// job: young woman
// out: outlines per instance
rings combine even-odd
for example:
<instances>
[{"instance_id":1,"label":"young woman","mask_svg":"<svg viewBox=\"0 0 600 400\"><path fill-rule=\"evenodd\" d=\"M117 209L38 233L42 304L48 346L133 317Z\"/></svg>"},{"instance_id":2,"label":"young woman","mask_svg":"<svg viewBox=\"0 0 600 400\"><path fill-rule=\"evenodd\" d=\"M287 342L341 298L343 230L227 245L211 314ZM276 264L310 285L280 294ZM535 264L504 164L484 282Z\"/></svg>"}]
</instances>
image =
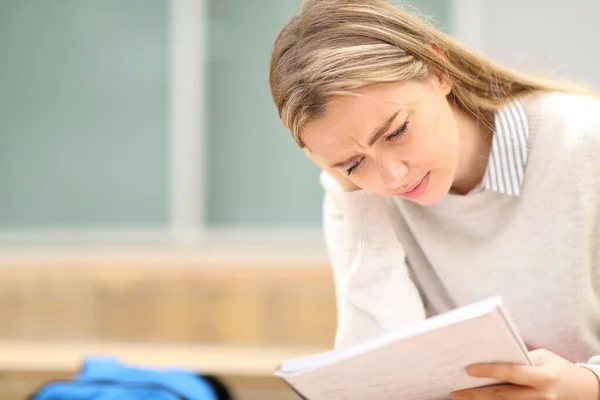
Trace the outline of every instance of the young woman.
<instances>
[{"instance_id":1,"label":"young woman","mask_svg":"<svg viewBox=\"0 0 600 400\"><path fill-rule=\"evenodd\" d=\"M427 316L500 294L513 315L523 337L532 348L533 367L498 364L472 366L467 372L474 376L496 378L511 384L454 393L456 399L599 399L599 385L593 356L600 351L600 104L588 90L571 84L507 69L473 52L419 19L381 0L309 0L276 38L269 76L272 94L283 123L309 158L323 169L322 182L325 189L324 230L335 277L339 319L335 346L343 346L417 322Z\"/></svg>"}]
</instances>

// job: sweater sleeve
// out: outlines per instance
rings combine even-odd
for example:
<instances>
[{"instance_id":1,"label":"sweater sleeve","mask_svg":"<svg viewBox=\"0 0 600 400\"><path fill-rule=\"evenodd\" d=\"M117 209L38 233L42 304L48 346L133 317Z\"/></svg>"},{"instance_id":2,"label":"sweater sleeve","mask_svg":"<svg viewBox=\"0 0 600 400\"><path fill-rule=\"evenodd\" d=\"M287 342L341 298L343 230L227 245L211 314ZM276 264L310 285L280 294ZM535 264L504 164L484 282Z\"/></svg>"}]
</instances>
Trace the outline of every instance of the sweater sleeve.
<instances>
[{"instance_id":1,"label":"sweater sleeve","mask_svg":"<svg viewBox=\"0 0 600 400\"><path fill-rule=\"evenodd\" d=\"M585 363L579 363L577 364L578 366L586 368L595 374L598 379L599 386L600 384L600 356L595 356Z\"/></svg>"},{"instance_id":2,"label":"sweater sleeve","mask_svg":"<svg viewBox=\"0 0 600 400\"><path fill-rule=\"evenodd\" d=\"M600 187L600 182L598 179L598 164L594 162L600 149L600 141L597 139L600 138L600 132L596 131L594 135L595 141L594 140L595 146L591 146L587 144L586 149L590 149L588 161L582 164L591 169L586 171L586 176L591 176L595 178L595 184L589 186L594 193L597 193ZM599 380L600 385L600 355L596 355L584 363L578 363L577 365L588 369L595 373ZM591 269L591 286L596 288L600 281L600 271L597 265L594 266L596 267ZM600 204L595 201L591 214L596 216L600 216ZM596 222L596 239L600 234L600 223ZM596 245L594 249L596 252L596 260L600 255L600 246Z\"/></svg>"},{"instance_id":3,"label":"sweater sleeve","mask_svg":"<svg viewBox=\"0 0 600 400\"><path fill-rule=\"evenodd\" d=\"M325 191L323 218L325 241L332 266L335 285L337 308L337 329L334 347L343 347L416 322L425 318L425 310L418 291L409 275L405 259L405 252L395 233L390 217L386 198L364 191L344 192L333 178L322 172L321 183Z\"/></svg>"}]
</instances>

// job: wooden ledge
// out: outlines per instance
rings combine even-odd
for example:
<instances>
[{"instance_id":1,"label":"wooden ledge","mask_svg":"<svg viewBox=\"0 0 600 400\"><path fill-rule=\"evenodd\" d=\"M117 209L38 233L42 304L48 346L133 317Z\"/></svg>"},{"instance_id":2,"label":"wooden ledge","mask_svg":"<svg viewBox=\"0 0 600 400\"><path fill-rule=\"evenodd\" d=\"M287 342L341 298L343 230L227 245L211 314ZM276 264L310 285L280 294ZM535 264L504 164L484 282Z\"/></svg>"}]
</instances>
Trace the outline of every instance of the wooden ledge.
<instances>
[{"instance_id":1,"label":"wooden ledge","mask_svg":"<svg viewBox=\"0 0 600 400\"><path fill-rule=\"evenodd\" d=\"M113 356L128 364L156 368L184 368L210 375L256 378L271 377L281 361L313 354L325 350L305 347L248 347L145 343L99 342L28 341L6 340L0 342L0 371L25 372L29 371L59 373L75 373L80 369L82 360L90 356Z\"/></svg>"}]
</instances>

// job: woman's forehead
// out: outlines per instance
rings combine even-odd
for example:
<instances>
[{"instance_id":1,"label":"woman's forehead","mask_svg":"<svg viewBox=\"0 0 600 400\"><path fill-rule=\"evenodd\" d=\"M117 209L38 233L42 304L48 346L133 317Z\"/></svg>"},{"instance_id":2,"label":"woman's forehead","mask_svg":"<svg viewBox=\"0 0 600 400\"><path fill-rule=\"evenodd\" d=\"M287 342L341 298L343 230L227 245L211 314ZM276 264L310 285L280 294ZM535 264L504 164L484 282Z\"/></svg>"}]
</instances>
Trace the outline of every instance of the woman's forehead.
<instances>
[{"instance_id":1,"label":"woman's forehead","mask_svg":"<svg viewBox=\"0 0 600 400\"><path fill-rule=\"evenodd\" d=\"M318 153L330 153L334 149L355 147L368 144L370 138L377 129L387 122L392 122L397 116L402 114L402 109L395 106L358 105L346 104L341 102L333 105L328 111L319 118L306 124L302 133L302 140L309 149Z\"/></svg>"}]
</instances>

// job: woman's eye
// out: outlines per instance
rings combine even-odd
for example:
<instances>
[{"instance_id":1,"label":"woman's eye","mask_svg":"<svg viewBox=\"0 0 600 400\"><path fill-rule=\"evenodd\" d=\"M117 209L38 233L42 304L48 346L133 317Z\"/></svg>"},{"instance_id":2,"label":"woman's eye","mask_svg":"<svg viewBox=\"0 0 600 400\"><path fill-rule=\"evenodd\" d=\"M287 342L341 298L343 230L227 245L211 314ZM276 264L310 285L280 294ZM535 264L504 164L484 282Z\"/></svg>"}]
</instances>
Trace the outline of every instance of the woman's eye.
<instances>
[{"instance_id":1,"label":"woman's eye","mask_svg":"<svg viewBox=\"0 0 600 400\"><path fill-rule=\"evenodd\" d=\"M407 119L398 129L386 137L386 141L392 141L401 137L405 134L409 124L409 120Z\"/></svg>"},{"instance_id":2,"label":"woman's eye","mask_svg":"<svg viewBox=\"0 0 600 400\"><path fill-rule=\"evenodd\" d=\"M350 175L358 169L362 163L363 158L362 160L362 158L353 163L346 171L348 176Z\"/></svg>"}]
</instances>

